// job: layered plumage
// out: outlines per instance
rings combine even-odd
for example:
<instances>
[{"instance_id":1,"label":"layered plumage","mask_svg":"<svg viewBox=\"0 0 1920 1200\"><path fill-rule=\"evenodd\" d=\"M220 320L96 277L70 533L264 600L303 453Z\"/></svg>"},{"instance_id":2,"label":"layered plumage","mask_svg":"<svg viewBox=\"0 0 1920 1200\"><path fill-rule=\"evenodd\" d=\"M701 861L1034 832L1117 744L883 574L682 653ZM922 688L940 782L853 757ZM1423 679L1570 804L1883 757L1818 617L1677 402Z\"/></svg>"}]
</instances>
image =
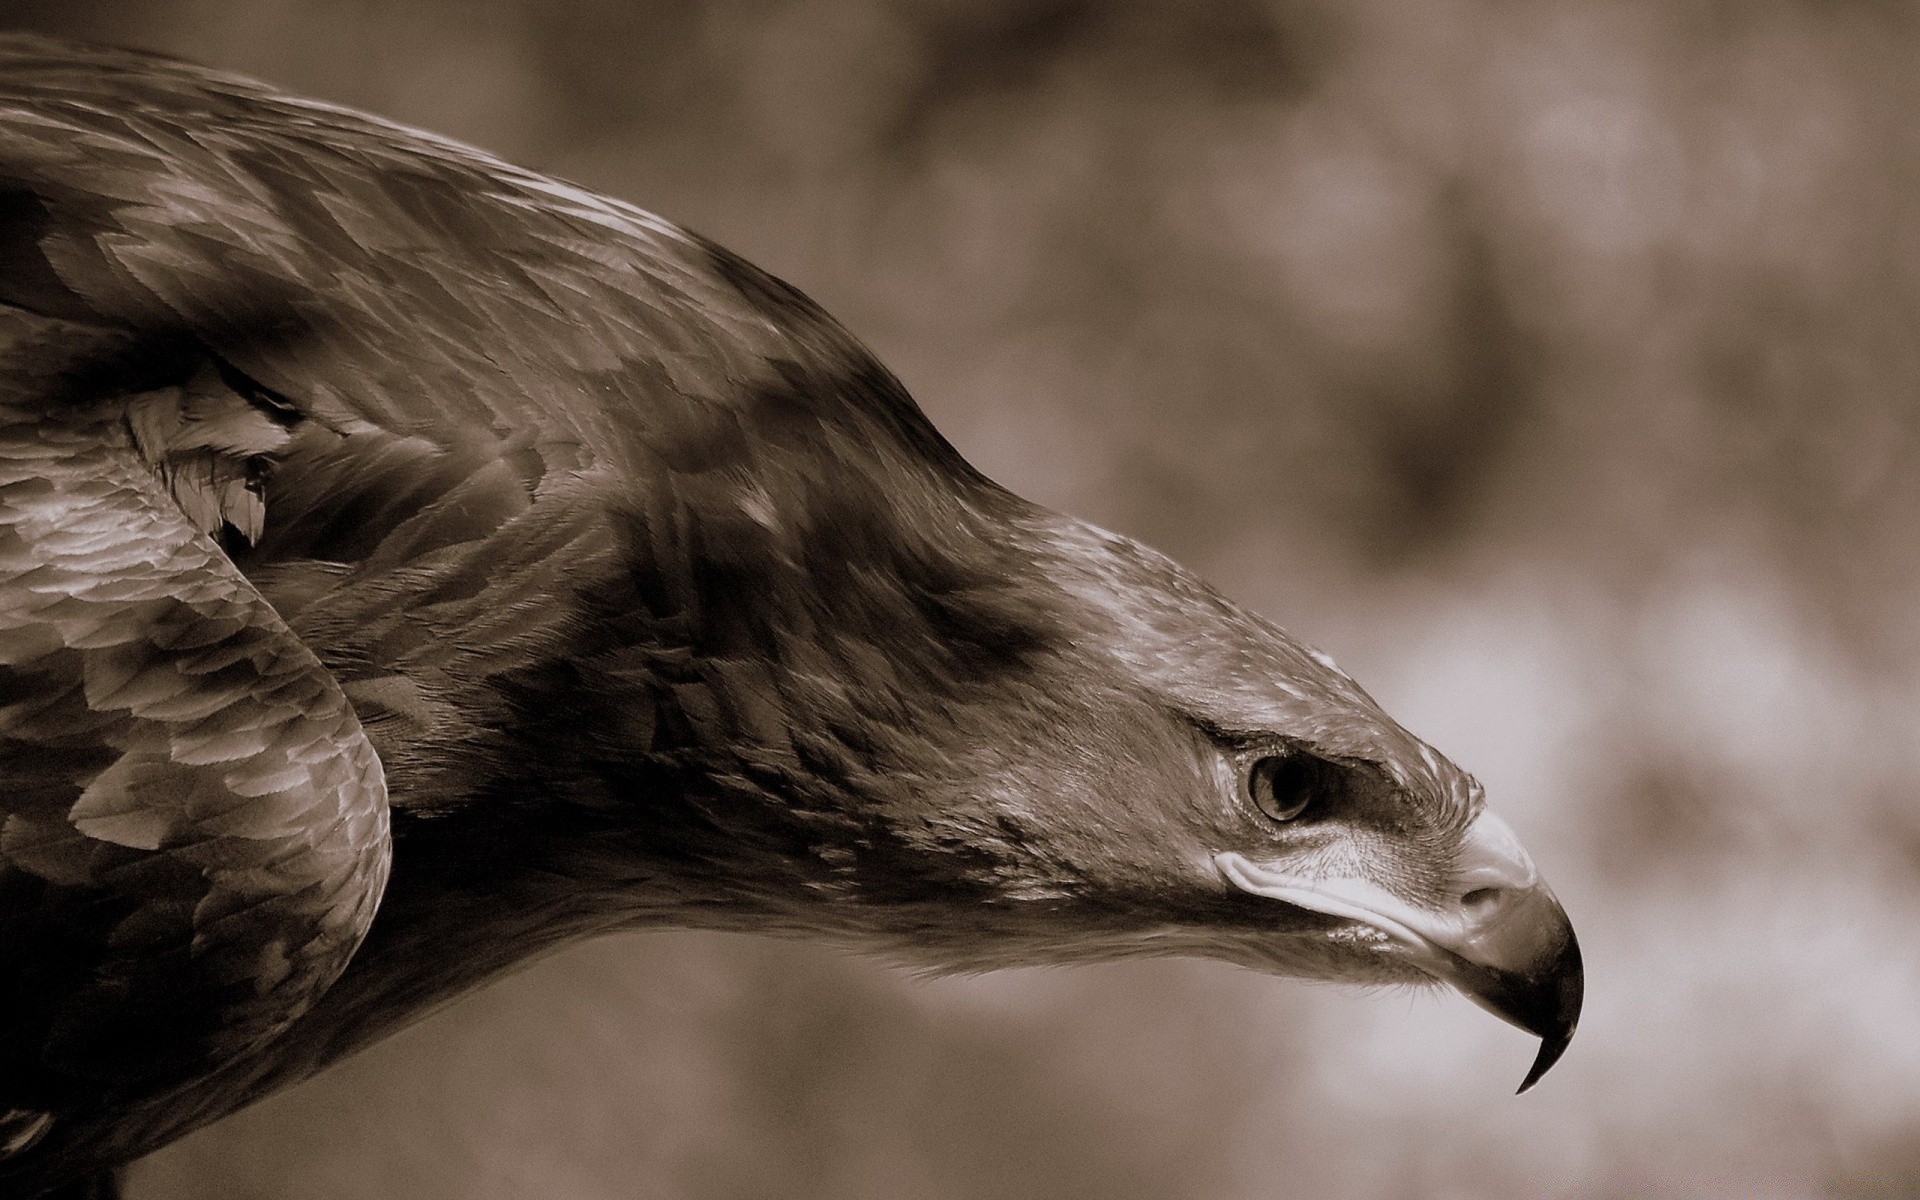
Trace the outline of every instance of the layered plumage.
<instances>
[{"instance_id":1,"label":"layered plumage","mask_svg":"<svg viewBox=\"0 0 1920 1200\"><path fill-rule=\"evenodd\" d=\"M123 1162L325 1064L541 949L608 928L657 923L815 935L945 969L1191 952L1294 975L1373 981L1442 978L1548 1039L1536 1077L1570 1037L1579 1002L1579 957L1563 915L1469 777L1393 722L1340 670L1146 548L1017 499L975 473L931 428L893 378L802 296L721 249L645 213L418 132L167 59L0 37L0 890L0 1191L30 1195Z\"/></svg>"}]
</instances>

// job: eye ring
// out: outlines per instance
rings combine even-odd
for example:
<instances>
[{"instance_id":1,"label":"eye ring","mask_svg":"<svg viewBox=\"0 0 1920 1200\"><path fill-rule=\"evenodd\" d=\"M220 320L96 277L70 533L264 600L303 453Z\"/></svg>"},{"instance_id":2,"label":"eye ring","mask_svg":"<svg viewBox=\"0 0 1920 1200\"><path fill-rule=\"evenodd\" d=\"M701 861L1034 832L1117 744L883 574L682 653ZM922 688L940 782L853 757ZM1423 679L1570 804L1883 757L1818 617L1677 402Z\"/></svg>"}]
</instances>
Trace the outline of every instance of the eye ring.
<instances>
[{"instance_id":1,"label":"eye ring","mask_svg":"<svg viewBox=\"0 0 1920 1200\"><path fill-rule=\"evenodd\" d=\"M1311 759L1300 755L1268 755L1254 761L1248 771L1246 784L1249 798L1264 816L1278 823L1286 823L1296 820L1311 806L1314 796L1315 773Z\"/></svg>"}]
</instances>

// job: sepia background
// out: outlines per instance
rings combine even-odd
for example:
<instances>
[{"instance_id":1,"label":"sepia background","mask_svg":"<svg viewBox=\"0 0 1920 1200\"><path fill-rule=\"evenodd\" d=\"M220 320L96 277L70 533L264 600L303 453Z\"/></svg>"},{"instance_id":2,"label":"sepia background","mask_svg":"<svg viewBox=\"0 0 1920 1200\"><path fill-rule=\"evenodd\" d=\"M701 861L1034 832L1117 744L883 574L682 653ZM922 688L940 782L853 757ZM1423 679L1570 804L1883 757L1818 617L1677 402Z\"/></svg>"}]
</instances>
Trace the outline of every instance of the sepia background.
<instances>
[{"instance_id":1,"label":"sepia background","mask_svg":"<svg viewBox=\"0 0 1920 1200\"><path fill-rule=\"evenodd\" d=\"M713 236L810 292L879 352L969 458L1018 492L1151 541L1335 656L1404 722L1479 776L1555 882L1585 945L1590 993L1580 1037L1536 1093L1512 1097L1534 1043L1454 996L1317 988L1203 963L1157 963L928 982L804 945L673 933L617 937L554 957L326 1074L166 1150L135 1170L135 1200L1149 1198L1592 1196L1877 1196L1920 1192L1920 24L1915 5L1867 0L1298 0L784 0L709 4L623 0L2 0L3 22L173 52L439 130L641 204Z\"/></svg>"}]
</instances>

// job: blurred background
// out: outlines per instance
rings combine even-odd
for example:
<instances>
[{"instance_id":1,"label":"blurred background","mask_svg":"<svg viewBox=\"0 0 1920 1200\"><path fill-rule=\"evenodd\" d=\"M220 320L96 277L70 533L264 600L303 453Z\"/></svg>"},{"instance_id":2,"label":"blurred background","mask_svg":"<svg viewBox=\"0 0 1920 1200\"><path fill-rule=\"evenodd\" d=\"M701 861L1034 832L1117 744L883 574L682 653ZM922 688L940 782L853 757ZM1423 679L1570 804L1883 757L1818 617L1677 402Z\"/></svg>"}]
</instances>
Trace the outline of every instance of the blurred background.
<instances>
[{"instance_id":1,"label":"blurred background","mask_svg":"<svg viewBox=\"0 0 1920 1200\"><path fill-rule=\"evenodd\" d=\"M1591 989L1580 1038L1536 1093L1512 1097L1534 1044L1456 997L1320 989L1202 963L1157 963L928 982L802 945L688 934L630 935L577 948L464 1002L316 1080L177 1144L135 1170L135 1200L1137 1198L1667 1196L1787 1197L1920 1195L1920 8L1888 0L775 0L722 4L614 0L7 0L0 22L173 52L444 132L656 210L721 241L812 293L875 349L972 461L1020 493L1150 540L1340 659L1395 715L1478 775L1539 858L1581 930Z\"/></svg>"}]
</instances>

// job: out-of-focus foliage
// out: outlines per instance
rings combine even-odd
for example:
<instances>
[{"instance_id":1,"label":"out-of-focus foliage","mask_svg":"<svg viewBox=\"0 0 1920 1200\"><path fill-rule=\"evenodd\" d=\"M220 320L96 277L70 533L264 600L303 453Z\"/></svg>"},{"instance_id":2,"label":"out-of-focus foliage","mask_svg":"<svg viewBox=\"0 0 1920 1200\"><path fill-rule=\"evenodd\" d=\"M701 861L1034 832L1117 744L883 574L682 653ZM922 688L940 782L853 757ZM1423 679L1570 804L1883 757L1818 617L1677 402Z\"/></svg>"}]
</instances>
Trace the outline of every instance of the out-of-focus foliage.
<instances>
[{"instance_id":1,"label":"out-of-focus foliage","mask_svg":"<svg viewBox=\"0 0 1920 1200\"><path fill-rule=\"evenodd\" d=\"M678 934L618 938L560 956L301 1088L165 1151L135 1173L142 1200L401 1197L997 1198L1890 1195L1920 1186L1920 261L1920 16L1910 4L1828 0L1484 0L786 0L706 5L674 0L12 0L8 22L171 51L451 133L661 211L727 243L813 293L874 346L973 461L1020 492L1150 539L1341 658L1393 712L1481 776L1553 877L1587 946L1590 997L1581 1037L1537 1093L1510 1098L1532 1046L1459 1000L1318 990L1203 964L1150 964L924 983L808 948Z\"/></svg>"}]
</instances>

